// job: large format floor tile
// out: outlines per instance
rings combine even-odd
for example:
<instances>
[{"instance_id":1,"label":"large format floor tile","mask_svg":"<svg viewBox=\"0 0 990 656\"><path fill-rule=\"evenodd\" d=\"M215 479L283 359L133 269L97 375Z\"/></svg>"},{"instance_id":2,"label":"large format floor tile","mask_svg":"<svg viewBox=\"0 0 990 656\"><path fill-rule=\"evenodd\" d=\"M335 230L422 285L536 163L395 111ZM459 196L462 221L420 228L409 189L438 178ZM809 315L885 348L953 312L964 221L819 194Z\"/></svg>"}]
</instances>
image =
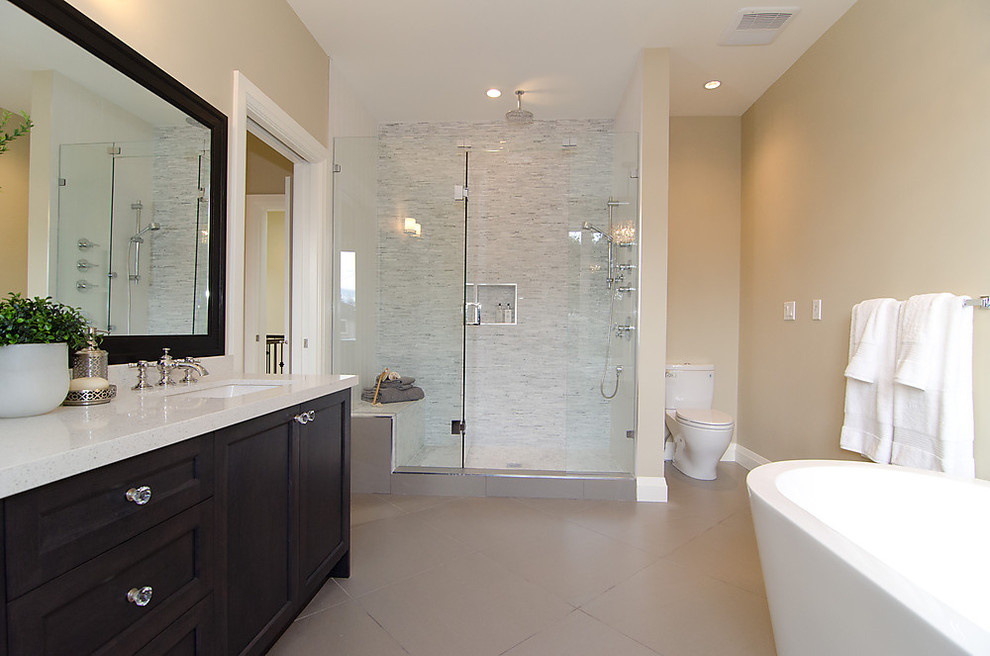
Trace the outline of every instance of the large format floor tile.
<instances>
[{"instance_id":1,"label":"large format floor tile","mask_svg":"<svg viewBox=\"0 0 990 656\"><path fill-rule=\"evenodd\" d=\"M329 655L338 656L408 656L407 652L366 612L356 604L349 601L318 614L299 619L287 630L269 653L272 656Z\"/></svg>"},{"instance_id":2,"label":"large format floor tile","mask_svg":"<svg viewBox=\"0 0 990 656\"><path fill-rule=\"evenodd\" d=\"M270 653L279 655L544 656L772 656L775 652L745 485L746 470L733 463L721 463L716 481L695 481L668 467L669 504L582 500L356 495L352 507L351 578L330 580Z\"/></svg>"},{"instance_id":3,"label":"large format floor tile","mask_svg":"<svg viewBox=\"0 0 990 656\"><path fill-rule=\"evenodd\" d=\"M573 610L572 606L537 587L479 552L466 556L402 582L360 598L359 603L414 656L497 656L550 624L562 619Z\"/></svg>"},{"instance_id":4,"label":"large format floor tile","mask_svg":"<svg viewBox=\"0 0 990 656\"><path fill-rule=\"evenodd\" d=\"M575 610L562 621L547 628L505 653L506 656L658 656L656 652L593 618L580 610Z\"/></svg>"}]
</instances>

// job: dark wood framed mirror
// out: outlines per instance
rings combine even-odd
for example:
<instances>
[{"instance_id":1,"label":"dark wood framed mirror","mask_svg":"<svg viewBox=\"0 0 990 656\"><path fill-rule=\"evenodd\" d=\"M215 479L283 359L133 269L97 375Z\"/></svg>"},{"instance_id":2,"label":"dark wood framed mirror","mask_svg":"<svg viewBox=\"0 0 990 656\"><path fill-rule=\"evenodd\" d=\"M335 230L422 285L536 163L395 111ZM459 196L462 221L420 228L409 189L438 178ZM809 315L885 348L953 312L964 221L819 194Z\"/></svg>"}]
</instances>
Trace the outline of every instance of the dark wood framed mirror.
<instances>
[{"instance_id":1,"label":"dark wood framed mirror","mask_svg":"<svg viewBox=\"0 0 990 656\"><path fill-rule=\"evenodd\" d=\"M50 179L47 257L43 244L40 268L48 281L48 294L62 302L82 308L92 324L110 332L102 341L112 364L158 359L166 346L178 357L223 355L224 345L227 155L227 117L184 85L63 0L0 0L8 5L3 20L6 40L18 60L29 58L25 51L37 47L43 64L28 63L22 75L33 76L31 98L36 98L40 79L51 97L69 97L73 102L60 108L64 123L81 123L89 105L105 124L108 116L126 116L127 129L106 130L106 124L74 139L58 140L58 120L32 106L33 133L46 129L45 139L52 142L47 170L35 165L32 145L32 175L47 175ZM92 194L79 192L84 177L88 181L104 165L114 190L100 208L81 205ZM93 226L88 218L72 219L73 212L82 217L107 214L106 225ZM129 177L136 179L131 189L117 193ZM13 34L25 40L19 46L11 43ZM77 61L55 63L55 56ZM110 163L94 165L92 156Z\"/></svg>"}]
</instances>

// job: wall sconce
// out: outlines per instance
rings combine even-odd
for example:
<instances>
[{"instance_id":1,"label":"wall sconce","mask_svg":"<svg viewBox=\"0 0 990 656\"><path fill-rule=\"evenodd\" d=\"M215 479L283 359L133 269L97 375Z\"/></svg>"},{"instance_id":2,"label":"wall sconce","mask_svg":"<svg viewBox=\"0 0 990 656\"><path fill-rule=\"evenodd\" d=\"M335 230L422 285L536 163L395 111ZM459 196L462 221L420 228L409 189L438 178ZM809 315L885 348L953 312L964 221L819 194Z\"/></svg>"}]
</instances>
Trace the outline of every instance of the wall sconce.
<instances>
[{"instance_id":1,"label":"wall sconce","mask_svg":"<svg viewBox=\"0 0 990 656\"><path fill-rule=\"evenodd\" d=\"M406 217L404 220L404 232L409 235L417 237L421 237L421 229L422 227L414 218Z\"/></svg>"}]
</instances>

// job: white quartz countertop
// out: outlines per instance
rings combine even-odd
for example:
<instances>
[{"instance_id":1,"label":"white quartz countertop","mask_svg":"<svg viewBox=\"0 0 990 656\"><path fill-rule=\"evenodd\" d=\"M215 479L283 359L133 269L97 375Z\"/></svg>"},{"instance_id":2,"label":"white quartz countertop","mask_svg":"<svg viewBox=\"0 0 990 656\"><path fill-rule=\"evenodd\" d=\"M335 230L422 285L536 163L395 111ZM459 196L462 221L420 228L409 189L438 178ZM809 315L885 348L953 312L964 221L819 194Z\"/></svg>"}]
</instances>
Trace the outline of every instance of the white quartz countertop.
<instances>
[{"instance_id":1,"label":"white quartz countertop","mask_svg":"<svg viewBox=\"0 0 990 656\"><path fill-rule=\"evenodd\" d=\"M47 414L28 418L0 419L0 499L5 497L285 408L312 400L357 385L357 376L323 375L291 375L271 376L245 375L215 379L207 377L198 382L137 392L119 385L116 398L108 404L84 407L60 407ZM248 392L231 398L220 396L231 391Z\"/></svg>"}]
</instances>

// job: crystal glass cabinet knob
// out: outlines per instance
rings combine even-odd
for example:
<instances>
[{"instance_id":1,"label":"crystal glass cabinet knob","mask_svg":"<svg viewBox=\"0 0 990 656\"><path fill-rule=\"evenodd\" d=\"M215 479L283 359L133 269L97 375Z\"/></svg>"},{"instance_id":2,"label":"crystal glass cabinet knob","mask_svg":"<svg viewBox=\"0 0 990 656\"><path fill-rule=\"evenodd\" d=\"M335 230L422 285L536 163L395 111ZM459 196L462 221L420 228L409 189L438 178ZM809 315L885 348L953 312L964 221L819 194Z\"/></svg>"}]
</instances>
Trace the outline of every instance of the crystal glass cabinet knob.
<instances>
[{"instance_id":1,"label":"crystal glass cabinet knob","mask_svg":"<svg viewBox=\"0 0 990 656\"><path fill-rule=\"evenodd\" d=\"M146 505L150 500L153 492L149 486L141 486L136 488L130 488L125 495L128 501L130 501L138 505Z\"/></svg>"},{"instance_id":2,"label":"crystal glass cabinet knob","mask_svg":"<svg viewBox=\"0 0 990 656\"><path fill-rule=\"evenodd\" d=\"M138 588L136 587L129 590L127 594L127 600L132 603L140 607L147 606L152 599L153 591L152 587L148 586Z\"/></svg>"},{"instance_id":3,"label":"crystal glass cabinet knob","mask_svg":"<svg viewBox=\"0 0 990 656\"><path fill-rule=\"evenodd\" d=\"M295 416L294 420L300 424L304 425L310 422L315 420L315 410L309 410L311 411L301 413Z\"/></svg>"}]
</instances>

